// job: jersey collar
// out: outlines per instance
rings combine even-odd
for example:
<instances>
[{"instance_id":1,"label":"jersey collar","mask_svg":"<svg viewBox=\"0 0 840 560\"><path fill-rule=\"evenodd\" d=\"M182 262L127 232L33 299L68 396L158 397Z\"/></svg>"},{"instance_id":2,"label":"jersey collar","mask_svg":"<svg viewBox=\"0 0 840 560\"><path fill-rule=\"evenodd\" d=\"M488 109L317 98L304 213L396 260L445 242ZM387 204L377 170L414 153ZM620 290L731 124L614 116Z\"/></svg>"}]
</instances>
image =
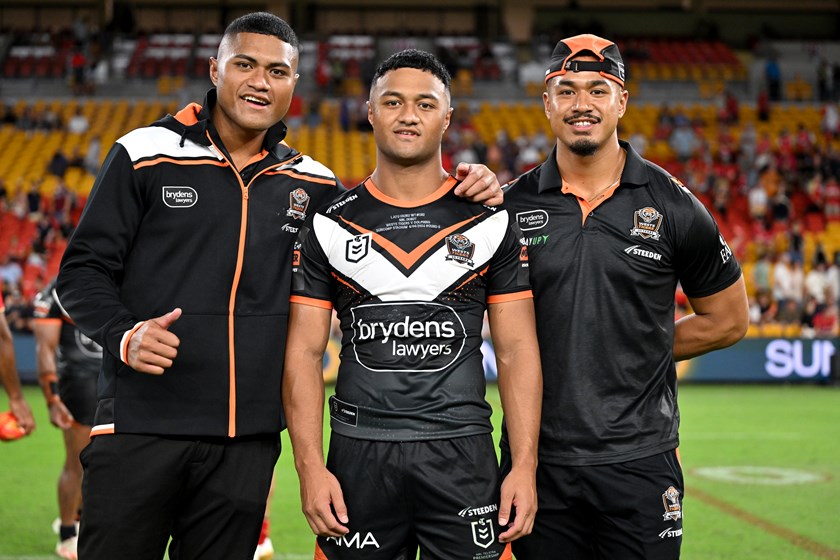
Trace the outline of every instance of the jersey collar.
<instances>
[{"instance_id":1,"label":"jersey collar","mask_svg":"<svg viewBox=\"0 0 840 560\"><path fill-rule=\"evenodd\" d=\"M620 187L647 185L648 180L645 163L641 156L636 152L628 142L619 139L619 144L627 153L625 165L621 175ZM538 192L541 193L552 190L558 190L562 189L563 182L561 174L556 163L556 144L541 168L538 188Z\"/></svg>"}]
</instances>

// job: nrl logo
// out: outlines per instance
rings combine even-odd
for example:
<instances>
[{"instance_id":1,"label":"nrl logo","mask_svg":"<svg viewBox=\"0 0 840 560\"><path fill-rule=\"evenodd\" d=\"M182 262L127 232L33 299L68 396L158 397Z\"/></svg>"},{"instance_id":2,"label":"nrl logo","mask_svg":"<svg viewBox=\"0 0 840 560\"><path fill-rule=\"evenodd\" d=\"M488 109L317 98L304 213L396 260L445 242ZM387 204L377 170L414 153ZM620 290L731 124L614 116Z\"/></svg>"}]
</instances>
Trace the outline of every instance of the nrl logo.
<instances>
[{"instance_id":1,"label":"nrl logo","mask_svg":"<svg viewBox=\"0 0 840 560\"><path fill-rule=\"evenodd\" d=\"M287 216L302 220L306 219L306 211L310 201L310 197L306 191L300 187L290 193L290 207L286 214Z\"/></svg>"},{"instance_id":2,"label":"nrl logo","mask_svg":"<svg viewBox=\"0 0 840 560\"><path fill-rule=\"evenodd\" d=\"M480 519L480 520L472 522L471 526L474 544L486 549L490 547L494 542L495 538L492 522L485 518Z\"/></svg>"},{"instance_id":3,"label":"nrl logo","mask_svg":"<svg viewBox=\"0 0 840 560\"><path fill-rule=\"evenodd\" d=\"M639 236L645 239L659 240L661 236L659 232L663 216L655 209L651 207L645 207L636 211L634 215L634 226L630 231L631 236Z\"/></svg>"},{"instance_id":4,"label":"nrl logo","mask_svg":"<svg viewBox=\"0 0 840 560\"><path fill-rule=\"evenodd\" d=\"M444 260L452 260L460 264L465 264L468 266L474 266L472 259L475 249L474 244L465 236L461 234L455 234L448 236L445 240L448 253Z\"/></svg>"},{"instance_id":5,"label":"nrl logo","mask_svg":"<svg viewBox=\"0 0 840 560\"><path fill-rule=\"evenodd\" d=\"M662 494L663 504L665 508L665 512L663 516L663 520L670 520L677 521L682 517L681 508L679 501L680 492L671 486Z\"/></svg>"},{"instance_id":6,"label":"nrl logo","mask_svg":"<svg viewBox=\"0 0 840 560\"><path fill-rule=\"evenodd\" d=\"M371 234L367 233L353 237L346 242L346 250L345 257L348 262L353 263L358 263L368 254L371 240Z\"/></svg>"}]
</instances>

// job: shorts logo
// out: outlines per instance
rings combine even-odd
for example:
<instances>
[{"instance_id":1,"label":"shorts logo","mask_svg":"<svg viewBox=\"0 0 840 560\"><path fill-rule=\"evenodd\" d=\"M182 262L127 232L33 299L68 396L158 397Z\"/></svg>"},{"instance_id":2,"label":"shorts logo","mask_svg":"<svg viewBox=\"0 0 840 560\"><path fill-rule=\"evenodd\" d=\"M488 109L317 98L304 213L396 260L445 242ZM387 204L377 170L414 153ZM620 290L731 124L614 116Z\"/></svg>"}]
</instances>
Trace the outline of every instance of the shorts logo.
<instances>
[{"instance_id":1,"label":"shorts logo","mask_svg":"<svg viewBox=\"0 0 840 560\"><path fill-rule=\"evenodd\" d=\"M185 186L162 186L162 198L165 205L171 208L188 208L193 206L197 203L198 197L197 193L193 188Z\"/></svg>"},{"instance_id":2,"label":"shorts logo","mask_svg":"<svg viewBox=\"0 0 840 560\"><path fill-rule=\"evenodd\" d=\"M461 517L472 517L486 514L491 513L498 511L498 504L491 504L483 506L478 507L468 506L457 513Z\"/></svg>"},{"instance_id":3,"label":"shorts logo","mask_svg":"<svg viewBox=\"0 0 840 560\"><path fill-rule=\"evenodd\" d=\"M454 234L449 236L445 240L447 250L449 254L444 259L448 261L451 260L457 263L471 266L475 265L472 259L475 249L474 244L465 236L461 234Z\"/></svg>"},{"instance_id":4,"label":"shorts logo","mask_svg":"<svg viewBox=\"0 0 840 560\"><path fill-rule=\"evenodd\" d=\"M661 236L659 232L663 216L655 209L651 207L645 207L636 211L634 215L634 226L630 231L631 236L639 236L645 239L659 240Z\"/></svg>"},{"instance_id":5,"label":"shorts logo","mask_svg":"<svg viewBox=\"0 0 840 560\"><path fill-rule=\"evenodd\" d=\"M290 207L286 214L287 216L302 220L306 219L306 211L310 201L310 197L306 191L300 187L290 193Z\"/></svg>"},{"instance_id":6,"label":"shorts logo","mask_svg":"<svg viewBox=\"0 0 840 560\"><path fill-rule=\"evenodd\" d=\"M353 263L358 263L368 254L371 241L371 233L356 236L348 240L346 244L346 252L345 257L348 262Z\"/></svg>"},{"instance_id":7,"label":"shorts logo","mask_svg":"<svg viewBox=\"0 0 840 560\"><path fill-rule=\"evenodd\" d=\"M516 214L518 224L521 231L525 231L539 229L543 228L548 223L549 219L548 213L544 210L539 209L530 211L522 212Z\"/></svg>"},{"instance_id":8,"label":"shorts logo","mask_svg":"<svg viewBox=\"0 0 840 560\"><path fill-rule=\"evenodd\" d=\"M679 503L680 492L671 485L662 495L663 504L665 508L665 512L662 519L666 521L668 520L677 521L682 517L681 506L680 501Z\"/></svg>"},{"instance_id":9,"label":"shorts logo","mask_svg":"<svg viewBox=\"0 0 840 560\"><path fill-rule=\"evenodd\" d=\"M490 547L494 542L495 538L492 521L486 518L483 518L479 520L471 523L471 527L474 545L475 544L485 549Z\"/></svg>"},{"instance_id":10,"label":"shorts logo","mask_svg":"<svg viewBox=\"0 0 840 560\"><path fill-rule=\"evenodd\" d=\"M658 535L660 539L668 538L672 538L682 536L683 530L682 528L676 528L670 527L663 531Z\"/></svg>"},{"instance_id":11,"label":"shorts logo","mask_svg":"<svg viewBox=\"0 0 840 560\"><path fill-rule=\"evenodd\" d=\"M367 546L372 546L379 550L380 546L374 535L370 532L365 533L363 537L361 533L357 532L350 535L349 533L338 537L330 537L326 538L326 542L331 542L340 547L363 549Z\"/></svg>"}]
</instances>

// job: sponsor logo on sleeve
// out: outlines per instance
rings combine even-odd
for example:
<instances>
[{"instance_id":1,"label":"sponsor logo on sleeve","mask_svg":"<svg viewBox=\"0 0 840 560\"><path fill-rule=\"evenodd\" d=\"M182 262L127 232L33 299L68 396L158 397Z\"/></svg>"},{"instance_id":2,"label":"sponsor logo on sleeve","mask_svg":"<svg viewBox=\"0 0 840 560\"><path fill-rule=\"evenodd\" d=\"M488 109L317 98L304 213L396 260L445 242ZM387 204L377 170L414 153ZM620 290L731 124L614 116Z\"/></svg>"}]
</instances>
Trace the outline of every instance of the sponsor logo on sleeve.
<instances>
[{"instance_id":1,"label":"sponsor logo on sleeve","mask_svg":"<svg viewBox=\"0 0 840 560\"><path fill-rule=\"evenodd\" d=\"M630 231L631 236L639 236L646 239L660 240L661 235L659 231L664 216L652 207L646 207L637 210L634 214L634 226Z\"/></svg>"},{"instance_id":2,"label":"sponsor logo on sleeve","mask_svg":"<svg viewBox=\"0 0 840 560\"><path fill-rule=\"evenodd\" d=\"M302 220L306 219L306 211L310 201L310 197L306 191L302 188L298 188L290 193L290 206L287 212L287 216L297 219Z\"/></svg>"},{"instance_id":3,"label":"sponsor logo on sleeve","mask_svg":"<svg viewBox=\"0 0 840 560\"><path fill-rule=\"evenodd\" d=\"M549 220L548 214L545 210L537 209L516 214L518 224L521 231L526 231L544 228L546 226Z\"/></svg>"},{"instance_id":4,"label":"sponsor logo on sleeve","mask_svg":"<svg viewBox=\"0 0 840 560\"><path fill-rule=\"evenodd\" d=\"M192 187L184 186L162 186L162 198L165 205L171 208L188 208L194 206L197 202L198 198L198 194Z\"/></svg>"},{"instance_id":5,"label":"sponsor logo on sleeve","mask_svg":"<svg viewBox=\"0 0 840 560\"><path fill-rule=\"evenodd\" d=\"M383 372L401 372L405 371L426 372L442 371L456 361L464 347L466 339L465 327L454 309L446 305L430 302L402 302L398 303L381 303L357 306L351 309L353 334L352 343L358 363L370 371Z\"/></svg>"},{"instance_id":6,"label":"sponsor logo on sleeve","mask_svg":"<svg viewBox=\"0 0 840 560\"><path fill-rule=\"evenodd\" d=\"M720 254L723 264L728 263L731 258L732 258L733 254L730 248L722 236L723 235L719 235L719 240L723 248L720 250Z\"/></svg>"}]
</instances>

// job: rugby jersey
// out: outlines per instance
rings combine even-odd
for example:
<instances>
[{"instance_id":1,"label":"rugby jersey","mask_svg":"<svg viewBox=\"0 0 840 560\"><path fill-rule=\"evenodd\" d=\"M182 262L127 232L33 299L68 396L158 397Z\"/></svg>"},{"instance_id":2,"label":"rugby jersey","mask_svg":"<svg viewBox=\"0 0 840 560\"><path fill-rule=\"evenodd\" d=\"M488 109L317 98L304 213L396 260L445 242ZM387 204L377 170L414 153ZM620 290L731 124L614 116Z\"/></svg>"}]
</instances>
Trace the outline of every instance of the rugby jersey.
<instances>
[{"instance_id":1,"label":"rugby jersey","mask_svg":"<svg viewBox=\"0 0 840 560\"><path fill-rule=\"evenodd\" d=\"M546 464L587 465L626 462L677 448L679 420L676 367L673 356L675 293L678 282L689 297L707 297L729 287L741 277L741 269L708 210L671 174L641 157L625 141L621 143L628 156L618 186L604 196L594 208L574 194L557 169L556 147L544 162L506 187L505 201L522 230L528 250L544 384L539 461Z\"/></svg>"},{"instance_id":2,"label":"rugby jersey","mask_svg":"<svg viewBox=\"0 0 840 560\"><path fill-rule=\"evenodd\" d=\"M102 347L97 343L85 335L75 326L70 318L62 308L55 293L55 281L51 281L41 292L36 295L34 302L34 322L51 322L61 325L58 344L56 351L56 368L59 375L95 377L99 374L102 356Z\"/></svg>"},{"instance_id":3,"label":"rugby jersey","mask_svg":"<svg viewBox=\"0 0 840 560\"><path fill-rule=\"evenodd\" d=\"M281 121L267 131L262 152L240 171L235 168L209 117L217 96L211 89L203 105L191 104L176 114L122 136L110 151L95 182L79 224L69 242L62 261L57 286L60 301L79 328L105 348L93 436L110 432L228 437L278 433L284 426L280 395L286 336L292 245L299 228L314 210L340 193L338 181L328 168L282 143L287 129ZM169 329L181 339L177 358L162 376L134 372L124 361L126 333L141 321L160 316L179 306L184 313Z\"/></svg>"},{"instance_id":4,"label":"rugby jersey","mask_svg":"<svg viewBox=\"0 0 840 560\"><path fill-rule=\"evenodd\" d=\"M342 332L342 345L335 394L329 402L332 429L345 436L363 439L400 441L439 439L491 432L491 409L485 398L485 380L480 349L483 318L488 304L531 297L526 258L517 226L503 207L492 208L461 199L453 193L457 181L450 176L433 195L414 203L400 202L382 193L370 179L340 197L301 231L293 271L292 302L336 309Z\"/></svg>"}]
</instances>

